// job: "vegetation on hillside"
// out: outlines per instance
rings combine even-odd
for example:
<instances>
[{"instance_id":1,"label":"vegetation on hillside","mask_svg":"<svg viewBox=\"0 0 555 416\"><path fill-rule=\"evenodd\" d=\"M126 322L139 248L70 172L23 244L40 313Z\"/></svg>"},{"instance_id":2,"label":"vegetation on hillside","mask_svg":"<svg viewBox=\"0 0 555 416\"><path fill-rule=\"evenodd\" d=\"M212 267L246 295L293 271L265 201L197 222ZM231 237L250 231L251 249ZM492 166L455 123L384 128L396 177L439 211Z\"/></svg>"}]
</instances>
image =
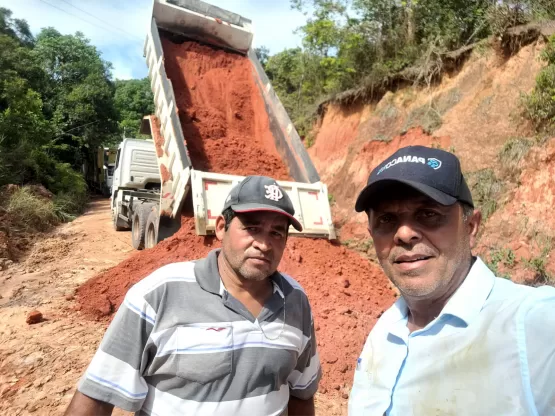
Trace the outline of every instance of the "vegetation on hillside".
<instances>
[{"instance_id":1,"label":"vegetation on hillside","mask_svg":"<svg viewBox=\"0 0 555 416\"><path fill-rule=\"evenodd\" d=\"M9 184L23 185L30 184L42 185L53 193L52 214L59 219L68 219L82 208L86 200L87 187L80 172L82 163L89 151L98 147L119 141L124 130L128 137L136 136L141 117L152 111L152 98L147 80L112 81L111 64L103 60L98 50L79 31L74 35L63 35L53 28L44 28L34 37L26 21L14 18L10 10L0 7L0 187ZM32 196L28 191L15 192L16 201L29 201Z\"/></svg>"},{"instance_id":2,"label":"vegetation on hillside","mask_svg":"<svg viewBox=\"0 0 555 416\"><path fill-rule=\"evenodd\" d=\"M546 63L546 67L539 73L536 79L536 85L533 91L529 94L523 97L523 102L525 110L525 116L532 121L537 131L540 132L551 133L555 132L555 34L549 40L541 55L541 59Z\"/></svg>"},{"instance_id":3,"label":"vegetation on hillside","mask_svg":"<svg viewBox=\"0 0 555 416\"><path fill-rule=\"evenodd\" d=\"M442 68L442 57L446 53L479 41L493 34L502 34L507 28L537 20L555 18L555 8L552 0L402 0L291 0L292 7L305 12L308 17L307 23L299 29L303 39L303 47L285 50L266 59L266 71L302 137L307 135L312 125L312 120L319 103L341 92L355 87L378 88L394 76L401 74L403 78L416 83L429 82Z\"/></svg>"}]
</instances>

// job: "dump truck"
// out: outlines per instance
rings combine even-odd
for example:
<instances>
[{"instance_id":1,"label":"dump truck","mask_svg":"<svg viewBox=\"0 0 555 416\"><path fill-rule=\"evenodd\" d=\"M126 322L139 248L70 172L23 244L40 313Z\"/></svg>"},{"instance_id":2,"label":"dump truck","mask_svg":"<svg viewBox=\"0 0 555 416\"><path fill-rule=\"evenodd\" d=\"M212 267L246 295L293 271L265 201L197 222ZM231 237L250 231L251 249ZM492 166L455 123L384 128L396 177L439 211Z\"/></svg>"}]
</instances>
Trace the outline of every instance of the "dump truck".
<instances>
[{"instance_id":1,"label":"dump truck","mask_svg":"<svg viewBox=\"0 0 555 416\"><path fill-rule=\"evenodd\" d=\"M154 153L160 174L159 189L153 186L149 189L125 186L114 186L112 194L112 217L116 230L131 229L133 246L138 249L153 247L158 242L174 234L180 227L181 212L188 194L192 194L196 234L207 235L214 233L216 219L221 211L228 192L244 177L218 172L207 172L195 169L191 161L179 117L174 88L166 72L164 51L161 40L162 32L166 37L168 33L194 41L242 54L248 58L257 88L263 100L275 146L294 181L278 181L290 197L295 207L296 217L303 226L303 232L299 233L291 227L290 234L303 236L336 238L330 210L327 188L320 178L299 136L271 84L252 47L253 35L252 22L244 17L198 0L154 0L151 19L144 47L150 82L154 97L155 113L159 126L155 122L156 118L147 116L142 121L140 133L161 137L163 143L159 151ZM125 153L125 146L120 146L116 171L124 171L131 158L119 157Z\"/></svg>"},{"instance_id":2,"label":"dump truck","mask_svg":"<svg viewBox=\"0 0 555 416\"><path fill-rule=\"evenodd\" d=\"M87 155L82 166L82 171L88 186L91 191L101 194L106 197L109 197L111 193L113 174L115 167L115 163L116 149L107 147L99 147L87 152Z\"/></svg>"}]
</instances>

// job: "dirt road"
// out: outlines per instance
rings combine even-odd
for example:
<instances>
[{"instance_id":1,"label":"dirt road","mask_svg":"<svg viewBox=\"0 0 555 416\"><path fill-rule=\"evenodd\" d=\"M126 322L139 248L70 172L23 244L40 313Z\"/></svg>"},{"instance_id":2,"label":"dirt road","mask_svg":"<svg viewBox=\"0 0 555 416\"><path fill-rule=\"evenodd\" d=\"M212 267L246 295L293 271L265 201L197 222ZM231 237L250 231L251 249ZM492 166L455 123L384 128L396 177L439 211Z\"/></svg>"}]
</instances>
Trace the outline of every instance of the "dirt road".
<instances>
[{"instance_id":1,"label":"dirt road","mask_svg":"<svg viewBox=\"0 0 555 416\"><path fill-rule=\"evenodd\" d=\"M114 231L111 225L109 200L94 200L85 214L72 223L61 226L46 238L36 243L26 260L0 272L0 416L32 415L37 416L61 415L71 399L78 381L97 348L106 328L106 323L85 320L75 308L73 293L81 284L98 273L119 263L135 252L131 246L129 233ZM346 415L345 404L317 394L317 414L323 416ZM45 321L34 325L26 324L27 313L37 309L44 315ZM131 415L116 408L114 415L118 416Z\"/></svg>"},{"instance_id":2,"label":"dirt road","mask_svg":"<svg viewBox=\"0 0 555 416\"><path fill-rule=\"evenodd\" d=\"M117 264L133 253L128 233L114 231L111 225L109 200L94 200L86 213L71 223L61 226L50 235L36 244L26 260L0 273L0 414L8 416L25 415L61 415L73 394L75 385L94 353L105 330L105 324L81 319L79 312L74 310L73 293L78 286L99 272ZM36 309L43 313L45 322L29 326L26 322L27 313ZM113 414L124 415L128 413L118 411Z\"/></svg>"}]
</instances>

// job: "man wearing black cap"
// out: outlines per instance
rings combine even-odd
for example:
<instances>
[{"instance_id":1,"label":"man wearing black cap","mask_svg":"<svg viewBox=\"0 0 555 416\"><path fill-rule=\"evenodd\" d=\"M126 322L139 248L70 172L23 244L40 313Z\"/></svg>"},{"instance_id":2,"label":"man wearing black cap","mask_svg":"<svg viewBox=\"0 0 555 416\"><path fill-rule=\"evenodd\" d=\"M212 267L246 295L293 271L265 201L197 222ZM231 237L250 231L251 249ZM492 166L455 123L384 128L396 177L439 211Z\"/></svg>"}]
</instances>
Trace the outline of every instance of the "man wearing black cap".
<instances>
[{"instance_id":1,"label":"man wearing black cap","mask_svg":"<svg viewBox=\"0 0 555 416\"><path fill-rule=\"evenodd\" d=\"M555 329L555 289L550 287L530 288L496 277L479 258L473 256L471 250L479 230L481 215L474 205L457 157L445 151L418 146L401 148L371 172L368 182L356 201L355 211L367 213L369 228L379 261L385 273L401 293L400 299L382 315L371 332L357 361L353 387L349 402L349 414L369 416L492 415L555 415L555 351L553 344Z\"/></svg>"},{"instance_id":2,"label":"man wearing black cap","mask_svg":"<svg viewBox=\"0 0 555 416\"><path fill-rule=\"evenodd\" d=\"M251 175L233 188L225 202L222 214L216 221L216 236L222 243L222 248L209 253L207 257L198 261L172 264L162 267L131 288L116 315L84 376L65 416L95 416L111 414L114 406L135 412L137 416L156 415L170 416L193 415L314 415L314 395L317 389L321 373L310 306L305 293L296 281L277 270L285 248L289 226L302 230L289 197L273 178Z\"/></svg>"}]
</instances>

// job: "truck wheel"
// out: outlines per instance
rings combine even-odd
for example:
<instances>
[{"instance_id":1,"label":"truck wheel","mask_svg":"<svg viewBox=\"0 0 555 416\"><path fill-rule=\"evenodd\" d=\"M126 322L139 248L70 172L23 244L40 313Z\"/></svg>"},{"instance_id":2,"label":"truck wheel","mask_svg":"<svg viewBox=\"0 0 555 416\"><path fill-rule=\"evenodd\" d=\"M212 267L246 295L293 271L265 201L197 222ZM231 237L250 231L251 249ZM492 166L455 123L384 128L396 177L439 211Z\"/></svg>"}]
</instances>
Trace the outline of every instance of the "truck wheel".
<instances>
[{"instance_id":1,"label":"truck wheel","mask_svg":"<svg viewBox=\"0 0 555 416\"><path fill-rule=\"evenodd\" d=\"M155 206L151 210L148 216L146 225L145 244L145 248L153 248L158 242L159 219L158 210Z\"/></svg>"},{"instance_id":2,"label":"truck wheel","mask_svg":"<svg viewBox=\"0 0 555 416\"><path fill-rule=\"evenodd\" d=\"M145 238L146 224L148 216L152 207L152 204L141 204L138 208L133 214L132 219L132 244L134 248L138 250L142 250L145 246Z\"/></svg>"},{"instance_id":3,"label":"truck wheel","mask_svg":"<svg viewBox=\"0 0 555 416\"><path fill-rule=\"evenodd\" d=\"M113 226L115 231L123 231L128 229L127 225L123 220L119 219L116 212L114 211L112 211L112 220Z\"/></svg>"}]
</instances>

